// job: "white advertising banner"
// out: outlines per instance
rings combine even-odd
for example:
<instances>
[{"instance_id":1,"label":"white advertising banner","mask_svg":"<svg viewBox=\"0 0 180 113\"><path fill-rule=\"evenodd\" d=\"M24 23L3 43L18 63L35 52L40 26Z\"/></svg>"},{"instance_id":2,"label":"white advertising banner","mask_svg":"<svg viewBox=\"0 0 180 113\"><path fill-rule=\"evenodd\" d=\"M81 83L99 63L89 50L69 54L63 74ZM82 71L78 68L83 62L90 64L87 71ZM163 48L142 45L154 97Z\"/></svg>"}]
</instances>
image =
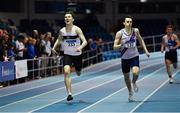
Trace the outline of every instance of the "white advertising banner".
<instances>
[{"instance_id":1,"label":"white advertising banner","mask_svg":"<svg viewBox=\"0 0 180 113\"><path fill-rule=\"evenodd\" d=\"M27 60L18 60L20 61L15 61L16 77L16 79L28 76L27 62Z\"/></svg>"}]
</instances>

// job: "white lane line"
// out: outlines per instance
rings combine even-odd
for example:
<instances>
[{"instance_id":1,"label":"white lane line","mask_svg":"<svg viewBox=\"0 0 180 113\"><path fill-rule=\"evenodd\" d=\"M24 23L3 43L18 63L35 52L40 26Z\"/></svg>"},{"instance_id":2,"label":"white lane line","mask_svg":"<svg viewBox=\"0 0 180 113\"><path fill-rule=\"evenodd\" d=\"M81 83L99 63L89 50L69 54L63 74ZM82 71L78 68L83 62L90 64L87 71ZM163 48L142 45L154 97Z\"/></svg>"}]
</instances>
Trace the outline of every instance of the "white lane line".
<instances>
[{"instance_id":1,"label":"white lane line","mask_svg":"<svg viewBox=\"0 0 180 113\"><path fill-rule=\"evenodd\" d=\"M52 92L54 92L62 89L66 87L62 87L57 89L44 93L34 96L24 99L23 99L19 101L14 102L0 107L0 109L11 105L25 101L31 99L38 97L43 95L48 94ZM102 76L98 76L84 81L73 84L72 86L75 86L84 82L90 81L91 80L100 78L106 76L107 74L105 74ZM157 63L156 61L156 63L146 66L145 66L141 69L143 69L153 66L151 65L161 64L159 62ZM114 71L109 73L108 74L112 73L119 72L119 70L116 70L118 71ZM122 77L122 76L121 75L121 77ZM63 98L63 100L64 100L64 99Z\"/></svg>"},{"instance_id":2,"label":"white lane line","mask_svg":"<svg viewBox=\"0 0 180 113\"><path fill-rule=\"evenodd\" d=\"M140 103L129 112L130 113L132 113L146 101L148 100L146 99L148 99L162 87L169 81L167 80L165 81L156 89L150 94L145 98L144 98L142 102ZM173 78L178 72L180 72L180 70L178 71L175 71L177 72L173 74Z\"/></svg>"},{"instance_id":3,"label":"white lane line","mask_svg":"<svg viewBox=\"0 0 180 113\"><path fill-rule=\"evenodd\" d=\"M50 85L55 84L59 82L63 82L64 80L65 79L61 79L61 80L54 82L41 85L40 85L33 87L29 88L25 88L24 90L17 91L3 95L0 96L0 98L3 97L15 94L23 92L37 88L38 88ZM117 64L112 64L110 65L109 65L103 68L93 72L89 72L88 74L91 74L99 72L107 69L112 67L116 65L119 65ZM77 76L73 76L72 79L78 78L77 77ZM8 88L13 88L11 87L5 87ZM158 59L153 59L156 60ZM119 64L120 64L120 63L119 62ZM37 82L38 82L38 81L37 80Z\"/></svg>"},{"instance_id":4,"label":"white lane line","mask_svg":"<svg viewBox=\"0 0 180 113\"><path fill-rule=\"evenodd\" d=\"M59 82L63 82L64 80L65 79L61 79L61 80L54 82L41 85L35 86L36 87L26 88L26 89L14 92L3 95L0 96L0 98L3 97L15 94L26 91L33 89L42 87L50 85L55 84ZM99 72L105 70L114 66L118 64L112 64L114 65L109 65L101 69L94 72L89 73L87 74L91 74ZM74 79L78 77L79 76L76 76L72 77L72 79ZM7 86L7 88L8 88L8 87Z\"/></svg>"},{"instance_id":5,"label":"white lane line","mask_svg":"<svg viewBox=\"0 0 180 113\"><path fill-rule=\"evenodd\" d=\"M100 86L111 82L118 79L122 78L123 77L121 74L120 78L114 79L109 82L110 81L108 81L104 83L99 85L92 88L89 88L89 90L85 90L79 93L76 93L74 96L82 93L90 90L96 88ZM59 102L67 98L63 98L63 99L53 102L47 105L41 107L33 110L27 113L30 113L38 110L46 107ZM159 62L157 63L156 61L156 63L146 66L145 66L141 69L143 69L153 66L151 65L161 64ZM145 78L145 77L144 76L144 78Z\"/></svg>"},{"instance_id":6,"label":"white lane line","mask_svg":"<svg viewBox=\"0 0 180 113\"><path fill-rule=\"evenodd\" d=\"M105 100L120 92L128 88L125 87L123 88L122 88L119 90L115 92L110 95L105 97L102 99L87 107L82 109L83 110L81 110L76 113L81 113L86 110L92 107ZM153 75L164 68L166 68L164 66L159 69L155 71L154 71L150 74L149 74L141 79L137 81L138 83L149 77Z\"/></svg>"},{"instance_id":7,"label":"white lane line","mask_svg":"<svg viewBox=\"0 0 180 113\"><path fill-rule=\"evenodd\" d=\"M90 90L98 87L109 83L119 79L124 77L122 76L120 76L116 78L111 80L98 85L87 89L73 95L75 96ZM67 98L65 96L65 98L55 101L45 105L33 110L28 112L28 113L32 113L33 112L41 109L49 106L59 102Z\"/></svg>"},{"instance_id":8,"label":"white lane line","mask_svg":"<svg viewBox=\"0 0 180 113\"><path fill-rule=\"evenodd\" d=\"M42 94L37 95L27 98L17 101L13 102L9 104L3 105L5 106L0 106L0 109L8 106L22 102L27 100L42 96L47 94L52 93L59 90L65 89L65 85L64 87L58 88L45 93L40 93ZM109 74L119 72L119 70L116 71L115 71L108 73L104 74L101 76L94 77L80 82L74 84L71 86L77 86L77 85L85 83L92 80L101 78L108 75Z\"/></svg>"}]
</instances>

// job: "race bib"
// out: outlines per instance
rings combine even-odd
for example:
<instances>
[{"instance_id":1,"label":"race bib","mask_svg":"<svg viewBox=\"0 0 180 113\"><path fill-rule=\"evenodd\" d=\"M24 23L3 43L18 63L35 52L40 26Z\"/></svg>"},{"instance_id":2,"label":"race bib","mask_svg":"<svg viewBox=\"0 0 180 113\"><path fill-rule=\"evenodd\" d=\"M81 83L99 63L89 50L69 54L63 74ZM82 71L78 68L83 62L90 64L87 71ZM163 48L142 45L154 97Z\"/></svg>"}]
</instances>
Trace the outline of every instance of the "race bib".
<instances>
[{"instance_id":1,"label":"race bib","mask_svg":"<svg viewBox=\"0 0 180 113\"><path fill-rule=\"evenodd\" d=\"M66 47L72 47L76 46L76 40L66 40L65 43Z\"/></svg>"},{"instance_id":2,"label":"race bib","mask_svg":"<svg viewBox=\"0 0 180 113\"><path fill-rule=\"evenodd\" d=\"M125 46L125 48L131 48L136 47L136 43L127 43L123 46Z\"/></svg>"},{"instance_id":3,"label":"race bib","mask_svg":"<svg viewBox=\"0 0 180 113\"><path fill-rule=\"evenodd\" d=\"M78 55L82 52L78 52L76 51L77 49L80 45L80 40L78 39L66 39L68 40L64 40L64 54L74 55Z\"/></svg>"}]
</instances>

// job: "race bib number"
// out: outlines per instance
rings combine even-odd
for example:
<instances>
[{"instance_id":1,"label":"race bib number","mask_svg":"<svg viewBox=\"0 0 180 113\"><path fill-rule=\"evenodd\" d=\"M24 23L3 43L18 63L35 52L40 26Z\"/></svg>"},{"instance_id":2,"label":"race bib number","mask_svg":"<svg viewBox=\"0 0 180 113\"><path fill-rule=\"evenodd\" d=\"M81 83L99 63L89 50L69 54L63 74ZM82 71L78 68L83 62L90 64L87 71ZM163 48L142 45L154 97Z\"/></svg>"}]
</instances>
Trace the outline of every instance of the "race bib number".
<instances>
[{"instance_id":1,"label":"race bib number","mask_svg":"<svg viewBox=\"0 0 180 113\"><path fill-rule=\"evenodd\" d=\"M125 46L127 48L132 48L136 46L136 43L126 43Z\"/></svg>"},{"instance_id":2,"label":"race bib number","mask_svg":"<svg viewBox=\"0 0 180 113\"><path fill-rule=\"evenodd\" d=\"M75 46L76 44L76 40L66 40L66 46L71 47Z\"/></svg>"}]
</instances>

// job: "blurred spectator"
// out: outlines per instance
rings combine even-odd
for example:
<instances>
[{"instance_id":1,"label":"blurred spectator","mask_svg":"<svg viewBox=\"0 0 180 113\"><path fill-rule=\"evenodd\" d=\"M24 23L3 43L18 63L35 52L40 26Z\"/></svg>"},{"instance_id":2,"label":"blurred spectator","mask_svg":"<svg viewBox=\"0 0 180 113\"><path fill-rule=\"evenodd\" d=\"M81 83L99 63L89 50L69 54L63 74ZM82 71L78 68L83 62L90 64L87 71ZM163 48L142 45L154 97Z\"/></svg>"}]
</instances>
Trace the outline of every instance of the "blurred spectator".
<instances>
[{"instance_id":1,"label":"blurred spectator","mask_svg":"<svg viewBox=\"0 0 180 113\"><path fill-rule=\"evenodd\" d=\"M36 56L34 45L36 44L36 40L31 38L32 37L29 37L27 45L27 59L34 59Z\"/></svg>"},{"instance_id":2,"label":"blurred spectator","mask_svg":"<svg viewBox=\"0 0 180 113\"><path fill-rule=\"evenodd\" d=\"M8 44L9 43L11 43L15 45L16 43L15 39L15 35L11 34L9 34Z\"/></svg>"},{"instance_id":3,"label":"blurred spectator","mask_svg":"<svg viewBox=\"0 0 180 113\"><path fill-rule=\"evenodd\" d=\"M50 37L51 46L52 48L56 40L54 36L52 36L53 37Z\"/></svg>"},{"instance_id":4,"label":"blurred spectator","mask_svg":"<svg viewBox=\"0 0 180 113\"><path fill-rule=\"evenodd\" d=\"M34 47L35 43L36 45L36 40L34 39L31 38L33 37L29 37L27 45L27 59L29 59L27 63L28 63L28 72L29 70L28 75L29 77L27 78L32 79L31 77L33 77L32 69L35 69L35 64L34 59L36 56L35 50Z\"/></svg>"},{"instance_id":5,"label":"blurred spectator","mask_svg":"<svg viewBox=\"0 0 180 113\"><path fill-rule=\"evenodd\" d=\"M44 39L41 41L41 44L43 48L43 55L48 56L52 55L51 54L51 49L52 49L50 40L51 38L51 33L49 32L48 31L45 35Z\"/></svg>"},{"instance_id":6,"label":"blurred spectator","mask_svg":"<svg viewBox=\"0 0 180 113\"><path fill-rule=\"evenodd\" d=\"M95 50L97 46L96 42L91 38L88 39L88 44L89 48L88 46L89 50Z\"/></svg>"},{"instance_id":7,"label":"blurred spectator","mask_svg":"<svg viewBox=\"0 0 180 113\"><path fill-rule=\"evenodd\" d=\"M0 29L0 61L4 61L7 60L7 54L8 40L9 36L7 30L3 29Z\"/></svg>"},{"instance_id":8,"label":"blurred spectator","mask_svg":"<svg viewBox=\"0 0 180 113\"><path fill-rule=\"evenodd\" d=\"M25 57L24 56L23 57L24 53L26 50L24 43L23 43L25 39L25 36L21 34L21 35L18 36L18 40L16 41L16 45L17 55L16 60L21 60Z\"/></svg>"},{"instance_id":9,"label":"blurred spectator","mask_svg":"<svg viewBox=\"0 0 180 113\"><path fill-rule=\"evenodd\" d=\"M43 74L47 75L45 74L47 74L47 70L45 69L48 65L49 61L48 57L51 55L51 51L52 49L50 40L51 36L51 33L49 32L48 31L45 35L44 40L43 38L41 42L42 50L42 68L44 68Z\"/></svg>"},{"instance_id":10,"label":"blurred spectator","mask_svg":"<svg viewBox=\"0 0 180 113\"><path fill-rule=\"evenodd\" d=\"M102 56L103 57L102 53L103 55L103 50L102 46L104 42L103 42L102 38L97 38L96 42L97 46L98 56L98 62L100 62L103 60Z\"/></svg>"},{"instance_id":11,"label":"blurred spectator","mask_svg":"<svg viewBox=\"0 0 180 113\"><path fill-rule=\"evenodd\" d=\"M10 43L9 41L8 46L7 54L9 61L15 61L16 54L15 53L15 44L11 42Z\"/></svg>"},{"instance_id":12,"label":"blurred spectator","mask_svg":"<svg viewBox=\"0 0 180 113\"><path fill-rule=\"evenodd\" d=\"M97 55L97 50L96 52L97 46L97 45L95 41L91 38L89 38L88 41L89 50L91 50L89 54L89 57L91 57L90 60L91 58L90 64L92 64L96 63L96 57L92 57L95 55Z\"/></svg>"},{"instance_id":13,"label":"blurred spectator","mask_svg":"<svg viewBox=\"0 0 180 113\"><path fill-rule=\"evenodd\" d=\"M41 38L39 33L38 30L33 30L32 33L32 38L36 40L36 44L34 45L35 51L37 57L41 57L42 51L42 45L41 44L42 38Z\"/></svg>"},{"instance_id":14,"label":"blurred spectator","mask_svg":"<svg viewBox=\"0 0 180 113\"><path fill-rule=\"evenodd\" d=\"M8 61L7 49L6 51L5 49L5 53L3 57L4 57L4 61Z\"/></svg>"},{"instance_id":15,"label":"blurred spectator","mask_svg":"<svg viewBox=\"0 0 180 113\"><path fill-rule=\"evenodd\" d=\"M3 58L4 54L5 50L4 52L5 49L5 45L3 44L5 44L3 35L3 31L4 30L0 29L0 61L4 61L4 56Z\"/></svg>"}]
</instances>

